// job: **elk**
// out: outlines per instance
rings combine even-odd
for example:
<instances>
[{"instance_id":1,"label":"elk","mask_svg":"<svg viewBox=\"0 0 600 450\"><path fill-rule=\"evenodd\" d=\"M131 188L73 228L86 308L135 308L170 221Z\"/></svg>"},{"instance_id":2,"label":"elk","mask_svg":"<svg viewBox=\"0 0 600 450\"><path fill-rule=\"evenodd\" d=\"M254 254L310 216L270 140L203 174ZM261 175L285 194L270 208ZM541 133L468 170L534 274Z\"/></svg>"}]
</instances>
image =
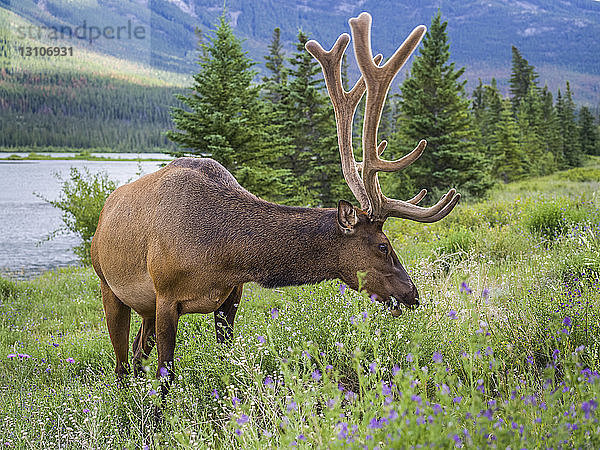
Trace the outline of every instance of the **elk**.
<instances>
[{"instance_id":1,"label":"elk","mask_svg":"<svg viewBox=\"0 0 600 450\"><path fill-rule=\"evenodd\" d=\"M230 338L244 283L255 282L269 288L314 283L329 279L339 279L355 290L359 289L358 272L365 272L364 289L389 306L394 316L401 314L399 302L410 308L419 306L417 289L400 262L382 228L388 216L423 222L438 221L450 213L461 197L453 188L433 206L427 208L416 206L426 193L425 189L408 201L391 199L382 194L377 172L397 172L415 161L425 149L426 143L423 139L414 150L398 160L388 161L380 158L387 142L378 143L377 131L384 103L392 80L421 41L426 29L423 25L415 28L386 64L380 66L382 55L373 56L370 43L371 17L367 12L349 21L357 60L362 76L348 93L342 88L340 64L350 40L349 34L342 34L328 52L313 39L305 47L321 64L329 94L334 107L343 175L361 208L340 199L337 208L308 208L284 206L265 201L245 190L223 166L210 158L179 158L157 171L116 189L105 202L91 248L92 265L99 278L108 331L116 356L116 373L120 379L129 371L128 350L131 308L142 317L142 323L132 345L134 373L140 372L142 359L149 356L155 340L158 353L158 378L167 372L171 380L178 319L181 315L191 313L214 313L217 342L227 342ZM363 162L355 162L352 147L352 122L359 100L367 92L362 142Z\"/></svg>"}]
</instances>

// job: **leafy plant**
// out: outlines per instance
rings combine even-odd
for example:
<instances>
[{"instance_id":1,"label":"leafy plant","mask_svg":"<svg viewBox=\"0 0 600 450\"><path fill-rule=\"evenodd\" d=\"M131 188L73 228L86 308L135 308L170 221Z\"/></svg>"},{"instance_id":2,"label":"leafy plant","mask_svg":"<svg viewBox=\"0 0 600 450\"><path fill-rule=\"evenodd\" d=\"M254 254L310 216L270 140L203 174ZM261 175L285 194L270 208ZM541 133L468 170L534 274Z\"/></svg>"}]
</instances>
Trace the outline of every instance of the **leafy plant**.
<instances>
[{"instance_id":1,"label":"leafy plant","mask_svg":"<svg viewBox=\"0 0 600 450\"><path fill-rule=\"evenodd\" d=\"M57 178L62 182L61 194L57 200L50 200L38 195L38 196L63 212L62 217L63 225L48 236L49 240L57 235L66 232L72 232L76 234L82 239L82 243L73 249L83 264L90 265L90 247L98 222L100 214L107 197L116 189L117 183L109 178L105 172L93 174L86 168L82 170L71 168L68 179L64 180L57 174Z\"/></svg>"}]
</instances>

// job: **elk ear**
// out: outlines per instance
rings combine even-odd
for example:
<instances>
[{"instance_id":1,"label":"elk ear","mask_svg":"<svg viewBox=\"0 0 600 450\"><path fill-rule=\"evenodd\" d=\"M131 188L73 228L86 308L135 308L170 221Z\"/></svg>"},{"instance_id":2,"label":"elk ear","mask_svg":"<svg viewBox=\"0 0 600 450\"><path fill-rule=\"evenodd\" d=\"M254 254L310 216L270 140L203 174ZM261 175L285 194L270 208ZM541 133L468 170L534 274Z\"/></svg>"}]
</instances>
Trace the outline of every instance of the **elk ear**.
<instances>
[{"instance_id":1,"label":"elk ear","mask_svg":"<svg viewBox=\"0 0 600 450\"><path fill-rule=\"evenodd\" d=\"M344 234L350 234L354 233L356 225L358 224L358 217L354 208L350 203L344 200L340 200L338 203L338 211L337 215L338 225Z\"/></svg>"}]
</instances>

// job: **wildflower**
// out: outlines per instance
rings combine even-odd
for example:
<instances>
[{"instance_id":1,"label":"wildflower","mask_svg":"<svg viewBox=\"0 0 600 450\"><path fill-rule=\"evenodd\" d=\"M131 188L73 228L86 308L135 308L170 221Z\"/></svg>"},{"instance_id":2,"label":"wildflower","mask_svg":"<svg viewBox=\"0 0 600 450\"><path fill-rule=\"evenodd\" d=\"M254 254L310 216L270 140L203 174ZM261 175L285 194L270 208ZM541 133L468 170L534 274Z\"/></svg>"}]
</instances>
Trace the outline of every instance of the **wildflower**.
<instances>
[{"instance_id":1,"label":"wildflower","mask_svg":"<svg viewBox=\"0 0 600 450\"><path fill-rule=\"evenodd\" d=\"M212 395L215 399L219 399L219 395L217 389L213 389L212 394Z\"/></svg>"},{"instance_id":2,"label":"wildflower","mask_svg":"<svg viewBox=\"0 0 600 450\"><path fill-rule=\"evenodd\" d=\"M293 411L297 409L297 404L293 399L289 399L287 407L287 411L289 412Z\"/></svg>"},{"instance_id":3,"label":"wildflower","mask_svg":"<svg viewBox=\"0 0 600 450\"><path fill-rule=\"evenodd\" d=\"M65 362L72 363L70 364L75 363L75 361L72 357L68 357L70 358L67 358L66 357Z\"/></svg>"},{"instance_id":4,"label":"wildflower","mask_svg":"<svg viewBox=\"0 0 600 450\"><path fill-rule=\"evenodd\" d=\"M348 287L344 284L342 282L339 286L339 289L340 295L344 295L345 292L347 288Z\"/></svg>"},{"instance_id":5,"label":"wildflower","mask_svg":"<svg viewBox=\"0 0 600 450\"><path fill-rule=\"evenodd\" d=\"M460 404L463 398L462 396L458 396L453 398L453 403L456 404Z\"/></svg>"},{"instance_id":6,"label":"wildflower","mask_svg":"<svg viewBox=\"0 0 600 450\"><path fill-rule=\"evenodd\" d=\"M311 375L313 380L318 381L322 378L321 373L319 370L315 370Z\"/></svg>"},{"instance_id":7,"label":"wildflower","mask_svg":"<svg viewBox=\"0 0 600 450\"><path fill-rule=\"evenodd\" d=\"M84 413L88 413L91 411L87 408L85 408L81 411Z\"/></svg>"},{"instance_id":8,"label":"wildflower","mask_svg":"<svg viewBox=\"0 0 600 450\"><path fill-rule=\"evenodd\" d=\"M245 414L243 414L237 419L237 422L239 425L243 425L249 422L249 416Z\"/></svg>"},{"instance_id":9,"label":"wildflower","mask_svg":"<svg viewBox=\"0 0 600 450\"><path fill-rule=\"evenodd\" d=\"M343 422L339 424L340 430L338 433L337 438L338 436L338 440L346 439L348 436L348 424L344 422Z\"/></svg>"},{"instance_id":10,"label":"wildflower","mask_svg":"<svg viewBox=\"0 0 600 450\"><path fill-rule=\"evenodd\" d=\"M535 364L534 363L534 359L533 356L527 356L527 362L531 365Z\"/></svg>"},{"instance_id":11,"label":"wildflower","mask_svg":"<svg viewBox=\"0 0 600 450\"><path fill-rule=\"evenodd\" d=\"M236 429L235 432L239 437L242 433L243 432L239 429Z\"/></svg>"},{"instance_id":12,"label":"wildflower","mask_svg":"<svg viewBox=\"0 0 600 450\"><path fill-rule=\"evenodd\" d=\"M422 401L420 396L415 394L411 396L411 400L418 403L419 404L421 404Z\"/></svg>"},{"instance_id":13,"label":"wildflower","mask_svg":"<svg viewBox=\"0 0 600 450\"><path fill-rule=\"evenodd\" d=\"M406 355L406 361L409 362L413 362L414 359L412 354L410 353Z\"/></svg>"},{"instance_id":14,"label":"wildflower","mask_svg":"<svg viewBox=\"0 0 600 450\"><path fill-rule=\"evenodd\" d=\"M442 385L440 389L442 394L444 395L448 395L450 392L450 388L444 383Z\"/></svg>"},{"instance_id":15,"label":"wildflower","mask_svg":"<svg viewBox=\"0 0 600 450\"><path fill-rule=\"evenodd\" d=\"M6 356L9 358L16 358L17 356L17 354L13 353L9 354Z\"/></svg>"},{"instance_id":16,"label":"wildflower","mask_svg":"<svg viewBox=\"0 0 600 450\"><path fill-rule=\"evenodd\" d=\"M168 372L166 368L163 366L161 366L159 370L159 373L160 377L165 378L168 376Z\"/></svg>"},{"instance_id":17,"label":"wildflower","mask_svg":"<svg viewBox=\"0 0 600 450\"><path fill-rule=\"evenodd\" d=\"M570 327L572 323L571 317L567 316L563 319L562 325L566 327Z\"/></svg>"},{"instance_id":18,"label":"wildflower","mask_svg":"<svg viewBox=\"0 0 600 450\"><path fill-rule=\"evenodd\" d=\"M482 298L484 298L484 300L488 300L490 295L490 290L488 288L484 288L484 290L482 292Z\"/></svg>"},{"instance_id":19,"label":"wildflower","mask_svg":"<svg viewBox=\"0 0 600 450\"><path fill-rule=\"evenodd\" d=\"M306 437L302 434L300 434L297 438L297 439L302 441L306 441Z\"/></svg>"},{"instance_id":20,"label":"wildflower","mask_svg":"<svg viewBox=\"0 0 600 450\"><path fill-rule=\"evenodd\" d=\"M448 313L448 317L453 320L457 320L458 319L456 311L452 310L451 309Z\"/></svg>"},{"instance_id":21,"label":"wildflower","mask_svg":"<svg viewBox=\"0 0 600 450\"><path fill-rule=\"evenodd\" d=\"M257 336L257 341L258 339L259 343L263 344L267 341L266 340L263 336Z\"/></svg>"},{"instance_id":22,"label":"wildflower","mask_svg":"<svg viewBox=\"0 0 600 450\"><path fill-rule=\"evenodd\" d=\"M442 363L443 359L443 358L442 354L436 351L435 353L434 351L432 358L435 364L436 363Z\"/></svg>"},{"instance_id":23,"label":"wildflower","mask_svg":"<svg viewBox=\"0 0 600 450\"><path fill-rule=\"evenodd\" d=\"M432 407L434 414L437 415L443 411L442 406L436 403Z\"/></svg>"},{"instance_id":24,"label":"wildflower","mask_svg":"<svg viewBox=\"0 0 600 450\"><path fill-rule=\"evenodd\" d=\"M60 346L58 345L60 344L56 343L51 344L56 348Z\"/></svg>"},{"instance_id":25,"label":"wildflower","mask_svg":"<svg viewBox=\"0 0 600 450\"><path fill-rule=\"evenodd\" d=\"M463 281L460 286L459 291L459 292L463 293L470 294L472 293L472 289L469 287L467 283Z\"/></svg>"},{"instance_id":26,"label":"wildflower","mask_svg":"<svg viewBox=\"0 0 600 450\"><path fill-rule=\"evenodd\" d=\"M555 349L552 354L552 358L556 361L560 353L558 349Z\"/></svg>"},{"instance_id":27,"label":"wildflower","mask_svg":"<svg viewBox=\"0 0 600 450\"><path fill-rule=\"evenodd\" d=\"M461 446L462 444L461 438L457 435L459 434L455 434L450 436L454 441L456 446Z\"/></svg>"},{"instance_id":28,"label":"wildflower","mask_svg":"<svg viewBox=\"0 0 600 450\"><path fill-rule=\"evenodd\" d=\"M333 368L333 366L329 364L327 366L326 364L326 368L325 366L326 371L331 371Z\"/></svg>"},{"instance_id":29,"label":"wildflower","mask_svg":"<svg viewBox=\"0 0 600 450\"><path fill-rule=\"evenodd\" d=\"M393 409L391 409L389 414L388 416L388 420L391 421L395 420L399 417L397 412Z\"/></svg>"},{"instance_id":30,"label":"wildflower","mask_svg":"<svg viewBox=\"0 0 600 450\"><path fill-rule=\"evenodd\" d=\"M157 395L157 391L153 389L151 389L148 393L149 396L155 396Z\"/></svg>"},{"instance_id":31,"label":"wildflower","mask_svg":"<svg viewBox=\"0 0 600 450\"><path fill-rule=\"evenodd\" d=\"M270 312L271 313L271 317L272 319L276 319L278 317L279 313L278 309L276 308L272 308Z\"/></svg>"},{"instance_id":32,"label":"wildflower","mask_svg":"<svg viewBox=\"0 0 600 450\"><path fill-rule=\"evenodd\" d=\"M387 383L382 381L382 394L385 396L391 395L391 386Z\"/></svg>"},{"instance_id":33,"label":"wildflower","mask_svg":"<svg viewBox=\"0 0 600 450\"><path fill-rule=\"evenodd\" d=\"M480 378L477 382L477 391L478 389L481 393L485 393L484 381L481 379Z\"/></svg>"},{"instance_id":34,"label":"wildflower","mask_svg":"<svg viewBox=\"0 0 600 450\"><path fill-rule=\"evenodd\" d=\"M590 400L590 401L582 403L581 408L585 414L585 418L588 419L590 418L590 414L597 408L598 404L595 400Z\"/></svg>"},{"instance_id":35,"label":"wildflower","mask_svg":"<svg viewBox=\"0 0 600 450\"><path fill-rule=\"evenodd\" d=\"M232 405L235 406L239 404L240 402L239 398L238 398L235 396L233 396L231 400L232 401Z\"/></svg>"},{"instance_id":36,"label":"wildflower","mask_svg":"<svg viewBox=\"0 0 600 450\"><path fill-rule=\"evenodd\" d=\"M392 369L392 375L395 376L400 370L399 366L398 365L394 365Z\"/></svg>"},{"instance_id":37,"label":"wildflower","mask_svg":"<svg viewBox=\"0 0 600 450\"><path fill-rule=\"evenodd\" d=\"M374 362L370 364L369 365L369 372L371 373L375 373L377 368L377 364L378 363Z\"/></svg>"},{"instance_id":38,"label":"wildflower","mask_svg":"<svg viewBox=\"0 0 600 450\"><path fill-rule=\"evenodd\" d=\"M492 348L488 346L489 347L487 347L485 352L487 356L492 356L493 354L493 350Z\"/></svg>"},{"instance_id":39,"label":"wildflower","mask_svg":"<svg viewBox=\"0 0 600 450\"><path fill-rule=\"evenodd\" d=\"M363 322L364 320L365 322L368 317L368 315L367 311L363 311L361 315L362 315Z\"/></svg>"},{"instance_id":40,"label":"wildflower","mask_svg":"<svg viewBox=\"0 0 600 450\"><path fill-rule=\"evenodd\" d=\"M326 404L328 408L333 408L335 406L336 400L332 398L327 400Z\"/></svg>"}]
</instances>

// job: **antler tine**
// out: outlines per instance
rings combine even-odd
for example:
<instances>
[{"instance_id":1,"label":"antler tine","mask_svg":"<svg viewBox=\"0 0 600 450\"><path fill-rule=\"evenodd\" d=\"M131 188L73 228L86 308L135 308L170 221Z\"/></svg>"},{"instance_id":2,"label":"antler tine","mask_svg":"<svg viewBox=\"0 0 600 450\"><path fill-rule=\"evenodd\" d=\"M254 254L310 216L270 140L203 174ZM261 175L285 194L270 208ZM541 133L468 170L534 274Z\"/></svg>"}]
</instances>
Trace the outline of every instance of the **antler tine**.
<instances>
[{"instance_id":1,"label":"antler tine","mask_svg":"<svg viewBox=\"0 0 600 450\"><path fill-rule=\"evenodd\" d=\"M311 40L304 46L310 54L317 59L322 68L327 88L335 112L339 149L344 177L351 190L363 209L368 210L371 205L362 179L359 174L357 164L354 158L352 146L352 123L356 108L366 89L364 78L361 76L353 88L348 92L343 89L341 77L341 61L351 37L346 33L340 35L331 49L327 52L316 40ZM378 55L374 59L376 65L382 60L382 55Z\"/></svg>"},{"instance_id":2,"label":"antler tine","mask_svg":"<svg viewBox=\"0 0 600 450\"><path fill-rule=\"evenodd\" d=\"M361 13L357 18L349 19L357 62L365 80L367 95L362 141L363 149L363 161L361 167L363 182L371 206L369 213L373 220L384 220L388 217L400 217L423 222L433 222L446 216L461 198L452 188L437 204L429 208L423 208L415 205L426 195L425 189L408 201L389 199L382 193L378 178L378 171L393 172L405 168L421 156L427 143L422 139L413 151L401 158L394 161L387 161L379 157L388 144L385 140L378 144L377 132L387 94L393 79L419 44L426 31L426 27L420 26L415 28L386 64L379 66L372 63L371 36L371 16L367 13Z\"/></svg>"}]
</instances>

